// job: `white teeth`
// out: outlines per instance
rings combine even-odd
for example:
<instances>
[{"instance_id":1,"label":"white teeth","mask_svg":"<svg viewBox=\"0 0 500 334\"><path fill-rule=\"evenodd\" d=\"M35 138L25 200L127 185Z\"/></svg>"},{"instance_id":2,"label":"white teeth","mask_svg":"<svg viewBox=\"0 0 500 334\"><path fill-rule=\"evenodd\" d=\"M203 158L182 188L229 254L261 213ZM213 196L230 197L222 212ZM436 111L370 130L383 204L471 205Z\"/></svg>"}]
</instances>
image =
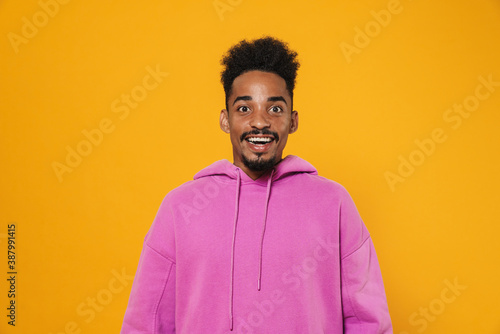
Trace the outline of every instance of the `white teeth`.
<instances>
[{"instance_id":1,"label":"white teeth","mask_svg":"<svg viewBox=\"0 0 500 334\"><path fill-rule=\"evenodd\" d=\"M258 144L264 143L268 143L272 141L272 139L268 137L251 137L247 139L250 142Z\"/></svg>"}]
</instances>

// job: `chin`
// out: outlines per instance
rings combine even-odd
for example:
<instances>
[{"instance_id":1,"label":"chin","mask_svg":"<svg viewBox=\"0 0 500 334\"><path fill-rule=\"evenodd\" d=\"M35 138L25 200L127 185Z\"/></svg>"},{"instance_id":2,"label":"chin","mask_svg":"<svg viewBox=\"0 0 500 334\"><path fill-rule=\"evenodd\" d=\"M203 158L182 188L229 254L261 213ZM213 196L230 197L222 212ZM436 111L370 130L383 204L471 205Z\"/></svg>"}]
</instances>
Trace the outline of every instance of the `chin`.
<instances>
[{"instance_id":1,"label":"chin","mask_svg":"<svg viewBox=\"0 0 500 334\"><path fill-rule=\"evenodd\" d=\"M262 157L262 155L256 155L258 156L252 159L248 159L243 153L242 157L242 161L244 165L248 168L253 171L266 171L272 168L273 168L276 163L276 155L271 156L273 157L267 158L268 159Z\"/></svg>"}]
</instances>

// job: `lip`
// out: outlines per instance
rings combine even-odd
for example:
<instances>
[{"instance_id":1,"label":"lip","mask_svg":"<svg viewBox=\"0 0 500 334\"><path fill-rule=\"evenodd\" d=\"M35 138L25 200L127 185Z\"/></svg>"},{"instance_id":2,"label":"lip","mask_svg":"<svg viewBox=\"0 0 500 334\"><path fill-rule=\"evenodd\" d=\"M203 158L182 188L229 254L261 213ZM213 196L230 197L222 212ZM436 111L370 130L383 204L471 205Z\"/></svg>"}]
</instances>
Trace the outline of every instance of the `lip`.
<instances>
[{"instance_id":1,"label":"lip","mask_svg":"<svg viewBox=\"0 0 500 334\"><path fill-rule=\"evenodd\" d=\"M263 153L269 150L271 147L273 143L272 141L264 145L256 145L249 142L247 142L247 144L251 151L258 153Z\"/></svg>"},{"instance_id":2,"label":"lip","mask_svg":"<svg viewBox=\"0 0 500 334\"><path fill-rule=\"evenodd\" d=\"M250 134L246 136L245 135L244 140L248 140L247 139L252 137L263 138L270 138L273 142L275 139L276 138L272 135L264 135L260 134L256 135L254 134Z\"/></svg>"},{"instance_id":3,"label":"lip","mask_svg":"<svg viewBox=\"0 0 500 334\"><path fill-rule=\"evenodd\" d=\"M252 151L256 153L262 153L268 151L276 140L274 136L270 135L247 135L244 140L250 149ZM268 143L263 145L261 144L256 145L248 141L247 139L252 137L263 138L269 138L272 140Z\"/></svg>"}]
</instances>

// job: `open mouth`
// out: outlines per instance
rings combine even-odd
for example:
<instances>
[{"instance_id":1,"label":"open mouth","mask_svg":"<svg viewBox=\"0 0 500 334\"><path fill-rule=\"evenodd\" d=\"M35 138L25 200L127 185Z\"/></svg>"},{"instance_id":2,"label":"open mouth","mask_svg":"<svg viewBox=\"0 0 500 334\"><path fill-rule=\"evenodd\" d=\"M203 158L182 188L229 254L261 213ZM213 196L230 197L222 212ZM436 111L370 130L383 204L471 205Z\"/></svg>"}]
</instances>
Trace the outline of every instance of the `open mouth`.
<instances>
[{"instance_id":1,"label":"open mouth","mask_svg":"<svg viewBox=\"0 0 500 334\"><path fill-rule=\"evenodd\" d=\"M261 137L251 136L244 139L246 140L246 141L254 145L264 145L273 141L274 139L270 137Z\"/></svg>"},{"instance_id":2,"label":"open mouth","mask_svg":"<svg viewBox=\"0 0 500 334\"><path fill-rule=\"evenodd\" d=\"M262 152L268 150L271 146L272 144L275 140L275 138L271 136L259 136L251 135L247 137L246 136L245 141L249 143L249 146L251 150L258 152Z\"/></svg>"}]
</instances>

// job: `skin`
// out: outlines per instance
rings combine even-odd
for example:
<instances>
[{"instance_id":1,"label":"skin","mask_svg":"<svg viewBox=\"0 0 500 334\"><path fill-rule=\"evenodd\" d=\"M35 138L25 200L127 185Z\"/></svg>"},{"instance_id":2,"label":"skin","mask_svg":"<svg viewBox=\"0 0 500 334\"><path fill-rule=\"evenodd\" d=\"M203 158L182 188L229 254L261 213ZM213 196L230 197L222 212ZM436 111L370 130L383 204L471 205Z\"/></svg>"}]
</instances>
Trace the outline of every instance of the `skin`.
<instances>
[{"instance_id":1,"label":"skin","mask_svg":"<svg viewBox=\"0 0 500 334\"><path fill-rule=\"evenodd\" d=\"M243 155L249 161L267 160L273 159L275 165L282 160L282 154L287 142L288 135L295 132L298 127L298 112L291 110L292 101L286 86L285 80L276 74L254 70L242 74L233 81L231 94L228 99L228 109L221 110L220 117L220 126L222 130L230 135L233 151L233 164L242 169L254 181L267 171L258 171L249 169L243 162ZM278 135L278 139L271 135L249 135L249 137L256 136L272 137L272 142L264 149L255 147L245 140L241 140L241 136L253 130L264 130L264 128Z\"/></svg>"}]
</instances>

